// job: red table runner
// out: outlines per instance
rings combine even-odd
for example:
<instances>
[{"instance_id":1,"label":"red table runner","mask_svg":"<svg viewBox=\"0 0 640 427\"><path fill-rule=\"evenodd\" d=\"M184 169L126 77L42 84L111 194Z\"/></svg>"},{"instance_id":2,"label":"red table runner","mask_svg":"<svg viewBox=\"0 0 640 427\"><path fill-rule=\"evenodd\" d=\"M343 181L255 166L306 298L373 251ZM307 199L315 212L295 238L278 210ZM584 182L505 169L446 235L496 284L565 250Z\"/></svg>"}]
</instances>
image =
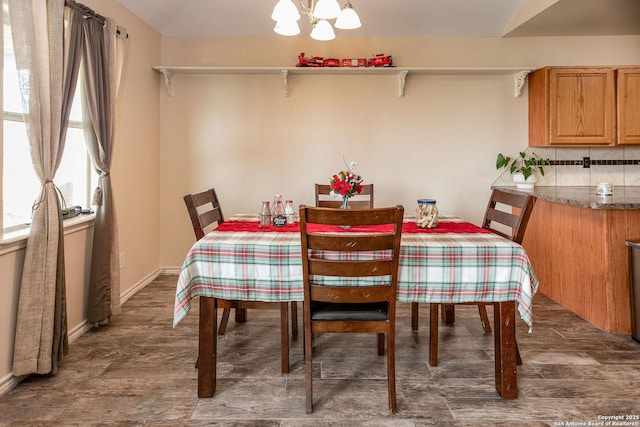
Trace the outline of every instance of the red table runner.
<instances>
[{"instance_id":1,"label":"red table runner","mask_svg":"<svg viewBox=\"0 0 640 427\"><path fill-rule=\"evenodd\" d=\"M468 222L461 222L445 221L439 223L437 227L432 229L418 227L415 222L403 222L403 233L489 233L491 232ZM218 226L214 231L233 232L300 232L300 226L298 222L294 223L293 225L281 227L268 226L260 228L258 221L235 221L231 220L223 223ZM389 226L356 226L346 229L339 226L323 226L315 224L308 224L308 230L314 232L380 232L391 231Z\"/></svg>"}]
</instances>

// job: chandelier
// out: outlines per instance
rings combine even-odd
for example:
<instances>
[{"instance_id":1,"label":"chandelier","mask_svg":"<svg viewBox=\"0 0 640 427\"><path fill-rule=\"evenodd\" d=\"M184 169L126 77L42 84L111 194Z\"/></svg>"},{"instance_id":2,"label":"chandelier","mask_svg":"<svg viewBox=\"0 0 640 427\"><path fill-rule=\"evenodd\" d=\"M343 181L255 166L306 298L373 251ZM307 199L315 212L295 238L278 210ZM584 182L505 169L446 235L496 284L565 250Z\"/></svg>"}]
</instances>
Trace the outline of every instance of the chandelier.
<instances>
[{"instance_id":1,"label":"chandelier","mask_svg":"<svg viewBox=\"0 0 640 427\"><path fill-rule=\"evenodd\" d=\"M361 27L361 23L359 17L348 0L342 10L337 0L307 0L307 5L303 5L303 0L299 0L301 11L308 16L312 29L310 36L314 39L324 41L332 40L336 37L333 28L329 22L330 19L336 19L334 26L340 29L355 29ZM276 23L274 30L277 34L288 36L294 36L300 33L298 22L301 16L292 0L279 0L273 10L271 17Z\"/></svg>"}]
</instances>

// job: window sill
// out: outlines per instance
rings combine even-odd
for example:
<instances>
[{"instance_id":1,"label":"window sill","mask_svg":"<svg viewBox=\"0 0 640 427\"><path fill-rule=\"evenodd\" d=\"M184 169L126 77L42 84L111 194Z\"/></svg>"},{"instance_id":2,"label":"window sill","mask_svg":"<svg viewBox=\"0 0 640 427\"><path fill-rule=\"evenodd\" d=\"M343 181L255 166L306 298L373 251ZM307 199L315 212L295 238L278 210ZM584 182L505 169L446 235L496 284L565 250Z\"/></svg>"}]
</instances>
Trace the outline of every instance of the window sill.
<instances>
[{"instance_id":1,"label":"window sill","mask_svg":"<svg viewBox=\"0 0 640 427\"><path fill-rule=\"evenodd\" d=\"M3 239L0 240L0 255L2 255L16 251L25 248L29 233L29 228L27 227L19 230L4 234ZM95 219L95 213L90 214L80 215L75 217L63 220L64 233L65 235L77 232L88 228L92 226Z\"/></svg>"}]
</instances>

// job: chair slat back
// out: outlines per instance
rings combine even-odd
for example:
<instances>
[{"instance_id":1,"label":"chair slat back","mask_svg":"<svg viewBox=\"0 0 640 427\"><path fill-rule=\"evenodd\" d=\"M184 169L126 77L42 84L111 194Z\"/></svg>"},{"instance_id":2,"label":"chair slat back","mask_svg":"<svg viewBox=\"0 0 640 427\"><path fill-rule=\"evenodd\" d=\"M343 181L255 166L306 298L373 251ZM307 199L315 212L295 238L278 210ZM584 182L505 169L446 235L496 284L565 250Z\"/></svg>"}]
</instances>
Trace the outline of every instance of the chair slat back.
<instances>
[{"instance_id":1,"label":"chair slat back","mask_svg":"<svg viewBox=\"0 0 640 427\"><path fill-rule=\"evenodd\" d=\"M482 227L517 243L521 245L536 199L534 196L526 194L518 194L506 192L495 188L492 193L486 209ZM502 225L502 227L496 226L496 224Z\"/></svg>"},{"instance_id":2,"label":"chair slat back","mask_svg":"<svg viewBox=\"0 0 640 427\"><path fill-rule=\"evenodd\" d=\"M404 208L400 206L388 208L345 210L300 206L300 222L305 303L312 300L336 303L343 302L351 302L396 301L398 265ZM388 228L380 232L355 233L348 230L333 233L308 231L308 224L312 224L356 227L360 225L373 226L392 226L391 232ZM374 278L381 277L371 286L356 286L350 278ZM332 278L331 285L318 284L312 276L328 276ZM345 278L340 284L334 285L336 278Z\"/></svg>"},{"instance_id":3,"label":"chair slat back","mask_svg":"<svg viewBox=\"0 0 640 427\"><path fill-rule=\"evenodd\" d=\"M342 200L336 200L330 196L331 186L327 184L315 184L315 207L336 208L340 208L342 204ZM373 184L363 184L361 194L352 197L349 201L349 206L353 209L365 209L374 207L374 193Z\"/></svg>"},{"instance_id":4,"label":"chair slat back","mask_svg":"<svg viewBox=\"0 0 640 427\"><path fill-rule=\"evenodd\" d=\"M220 224L224 222L224 218L215 189L212 188L203 192L192 194L188 194L183 197L192 223L193 230L197 240L201 239L205 234L206 229L215 223Z\"/></svg>"}]
</instances>

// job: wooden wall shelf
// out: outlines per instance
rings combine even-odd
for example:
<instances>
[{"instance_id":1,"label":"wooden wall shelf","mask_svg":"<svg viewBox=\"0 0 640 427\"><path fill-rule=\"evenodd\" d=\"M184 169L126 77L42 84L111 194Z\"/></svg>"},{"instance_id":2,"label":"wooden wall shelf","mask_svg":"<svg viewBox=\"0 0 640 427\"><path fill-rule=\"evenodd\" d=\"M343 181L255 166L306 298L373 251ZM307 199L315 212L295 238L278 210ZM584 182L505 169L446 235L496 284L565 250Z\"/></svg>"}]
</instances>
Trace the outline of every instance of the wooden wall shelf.
<instances>
[{"instance_id":1,"label":"wooden wall shelf","mask_svg":"<svg viewBox=\"0 0 640 427\"><path fill-rule=\"evenodd\" d=\"M153 66L154 70L162 74L168 96L173 96L172 78L177 74L233 74L237 75L246 74L281 74L283 81L284 96L288 96L289 90L289 76L294 75L370 75L397 76L398 82L398 96L403 97L405 93L406 76L411 75L514 75L514 96L519 98L528 74L535 68L523 67L501 67L493 68L489 67L469 68L462 67L452 68L439 67L425 68L385 67L349 68L337 67L233 67L202 67L180 66Z\"/></svg>"}]
</instances>

